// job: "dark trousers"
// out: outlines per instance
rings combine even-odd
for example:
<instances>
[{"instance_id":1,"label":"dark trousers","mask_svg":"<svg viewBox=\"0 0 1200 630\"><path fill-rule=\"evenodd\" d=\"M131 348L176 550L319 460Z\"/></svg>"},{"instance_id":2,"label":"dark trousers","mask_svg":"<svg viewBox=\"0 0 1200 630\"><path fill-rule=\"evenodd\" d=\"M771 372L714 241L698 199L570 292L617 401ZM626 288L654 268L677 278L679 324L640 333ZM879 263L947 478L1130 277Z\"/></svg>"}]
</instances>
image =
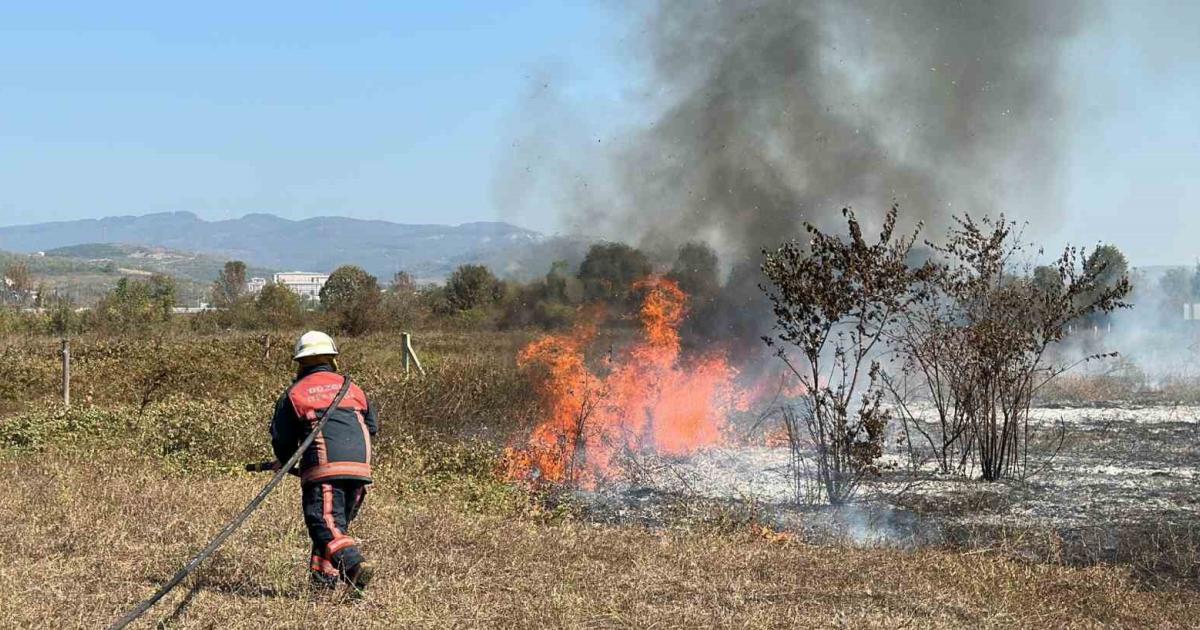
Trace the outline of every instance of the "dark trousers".
<instances>
[{"instance_id":1,"label":"dark trousers","mask_svg":"<svg viewBox=\"0 0 1200 630\"><path fill-rule=\"evenodd\" d=\"M302 498L305 524L313 544L310 571L322 577L335 578L343 571L360 563L363 559L356 540L348 535L349 524L356 516L365 499L367 483L353 480L332 480L324 482L315 482L302 486Z\"/></svg>"}]
</instances>

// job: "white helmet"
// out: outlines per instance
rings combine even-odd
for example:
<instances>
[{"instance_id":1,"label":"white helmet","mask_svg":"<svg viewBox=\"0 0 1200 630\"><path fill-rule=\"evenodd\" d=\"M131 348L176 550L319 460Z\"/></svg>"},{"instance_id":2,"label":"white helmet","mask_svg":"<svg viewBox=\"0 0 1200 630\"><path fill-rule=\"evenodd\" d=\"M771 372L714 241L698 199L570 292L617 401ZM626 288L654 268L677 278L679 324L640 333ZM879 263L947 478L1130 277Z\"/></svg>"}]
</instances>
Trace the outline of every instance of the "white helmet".
<instances>
[{"instance_id":1,"label":"white helmet","mask_svg":"<svg viewBox=\"0 0 1200 630\"><path fill-rule=\"evenodd\" d=\"M334 356L338 355L337 347L333 339L328 335L319 331L308 331L299 338L295 345L295 351L293 360L298 360L304 357L315 356Z\"/></svg>"}]
</instances>

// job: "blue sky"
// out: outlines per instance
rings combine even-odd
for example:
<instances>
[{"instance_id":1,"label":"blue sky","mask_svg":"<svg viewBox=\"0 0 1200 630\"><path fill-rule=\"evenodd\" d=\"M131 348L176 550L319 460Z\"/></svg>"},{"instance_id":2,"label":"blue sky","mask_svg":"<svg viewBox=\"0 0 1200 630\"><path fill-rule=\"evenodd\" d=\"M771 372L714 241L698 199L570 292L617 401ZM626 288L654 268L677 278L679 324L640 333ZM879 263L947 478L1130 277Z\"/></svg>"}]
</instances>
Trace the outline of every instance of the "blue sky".
<instances>
[{"instance_id":1,"label":"blue sky","mask_svg":"<svg viewBox=\"0 0 1200 630\"><path fill-rule=\"evenodd\" d=\"M549 89L580 117L577 132L604 136L636 117L637 61L617 4L531 0L519 2L355 3L5 3L0 9L0 225L185 209L213 219L265 211L289 217L335 214L400 221L448 223L501 219L549 232L560 228L549 203L512 203L520 191L497 192L497 182L530 113L530 94ZM1068 50L1072 137L1063 174L1063 207L1048 230L1058 240L1116 242L1138 264L1192 263L1200 254L1200 42L1200 2L1111 0L1106 16Z\"/></svg>"},{"instance_id":2,"label":"blue sky","mask_svg":"<svg viewBox=\"0 0 1200 630\"><path fill-rule=\"evenodd\" d=\"M70 7L48 3L6 3L0 10L0 224L188 209L207 217L234 217L257 210L293 217L334 213L409 222L455 223L496 217L489 177L511 139L508 129L531 82L555 66L585 68L592 82L613 72L595 67L616 46L604 21L614 16L589 4L547 1L507 4L479 2L387 3L348 6L338 3L78 3ZM546 216L517 221L545 229L551 225Z\"/></svg>"}]
</instances>

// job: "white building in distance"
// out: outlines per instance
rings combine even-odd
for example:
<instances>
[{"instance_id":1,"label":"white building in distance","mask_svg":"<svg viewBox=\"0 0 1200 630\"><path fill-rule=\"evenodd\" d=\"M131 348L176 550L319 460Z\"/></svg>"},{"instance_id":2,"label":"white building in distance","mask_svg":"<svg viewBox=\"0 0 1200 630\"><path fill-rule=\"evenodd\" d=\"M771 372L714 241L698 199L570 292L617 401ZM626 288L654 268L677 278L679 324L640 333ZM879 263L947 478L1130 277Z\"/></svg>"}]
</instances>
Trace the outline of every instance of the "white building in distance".
<instances>
[{"instance_id":1,"label":"white building in distance","mask_svg":"<svg viewBox=\"0 0 1200 630\"><path fill-rule=\"evenodd\" d=\"M307 299L319 300L320 291L329 278L329 274L295 271L274 274L274 282L287 288Z\"/></svg>"},{"instance_id":2,"label":"white building in distance","mask_svg":"<svg viewBox=\"0 0 1200 630\"><path fill-rule=\"evenodd\" d=\"M260 277L251 277L247 283L247 292L253 295L260 293L267 283L267 279Z\"/></svg>"}]
</instances>

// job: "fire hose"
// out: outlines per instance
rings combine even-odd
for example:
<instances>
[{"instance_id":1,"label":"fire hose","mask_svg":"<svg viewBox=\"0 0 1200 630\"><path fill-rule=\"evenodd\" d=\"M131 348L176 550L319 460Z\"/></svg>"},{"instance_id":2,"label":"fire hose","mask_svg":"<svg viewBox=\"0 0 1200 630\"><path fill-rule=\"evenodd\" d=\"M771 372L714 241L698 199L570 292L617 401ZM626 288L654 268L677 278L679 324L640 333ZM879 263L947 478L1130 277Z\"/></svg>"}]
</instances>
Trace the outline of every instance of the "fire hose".
<instances>
[{"instance_id":1,"label":"fire hose","mask_svg":"<svg viewBox=\"0 0 1200 630\"><path fill-rule=\"evenodd\" d=\"M327 422L333 409L337 407L348 392L351 382L349 375L345 375L344 382L331 403L322 414L310 433L300 444L288 461L278 466L273 477L233 520L229 522L205 548L178 571L174 576L149 598L139 604L111 625L108 630L121 630L145 613L179 584L224 543L226 539L236 531L261 504L287 474L296 466L306 449L310 446ZM265 469L268 466L256 464L246 468Z\"/></svg>"}]
</instances>

